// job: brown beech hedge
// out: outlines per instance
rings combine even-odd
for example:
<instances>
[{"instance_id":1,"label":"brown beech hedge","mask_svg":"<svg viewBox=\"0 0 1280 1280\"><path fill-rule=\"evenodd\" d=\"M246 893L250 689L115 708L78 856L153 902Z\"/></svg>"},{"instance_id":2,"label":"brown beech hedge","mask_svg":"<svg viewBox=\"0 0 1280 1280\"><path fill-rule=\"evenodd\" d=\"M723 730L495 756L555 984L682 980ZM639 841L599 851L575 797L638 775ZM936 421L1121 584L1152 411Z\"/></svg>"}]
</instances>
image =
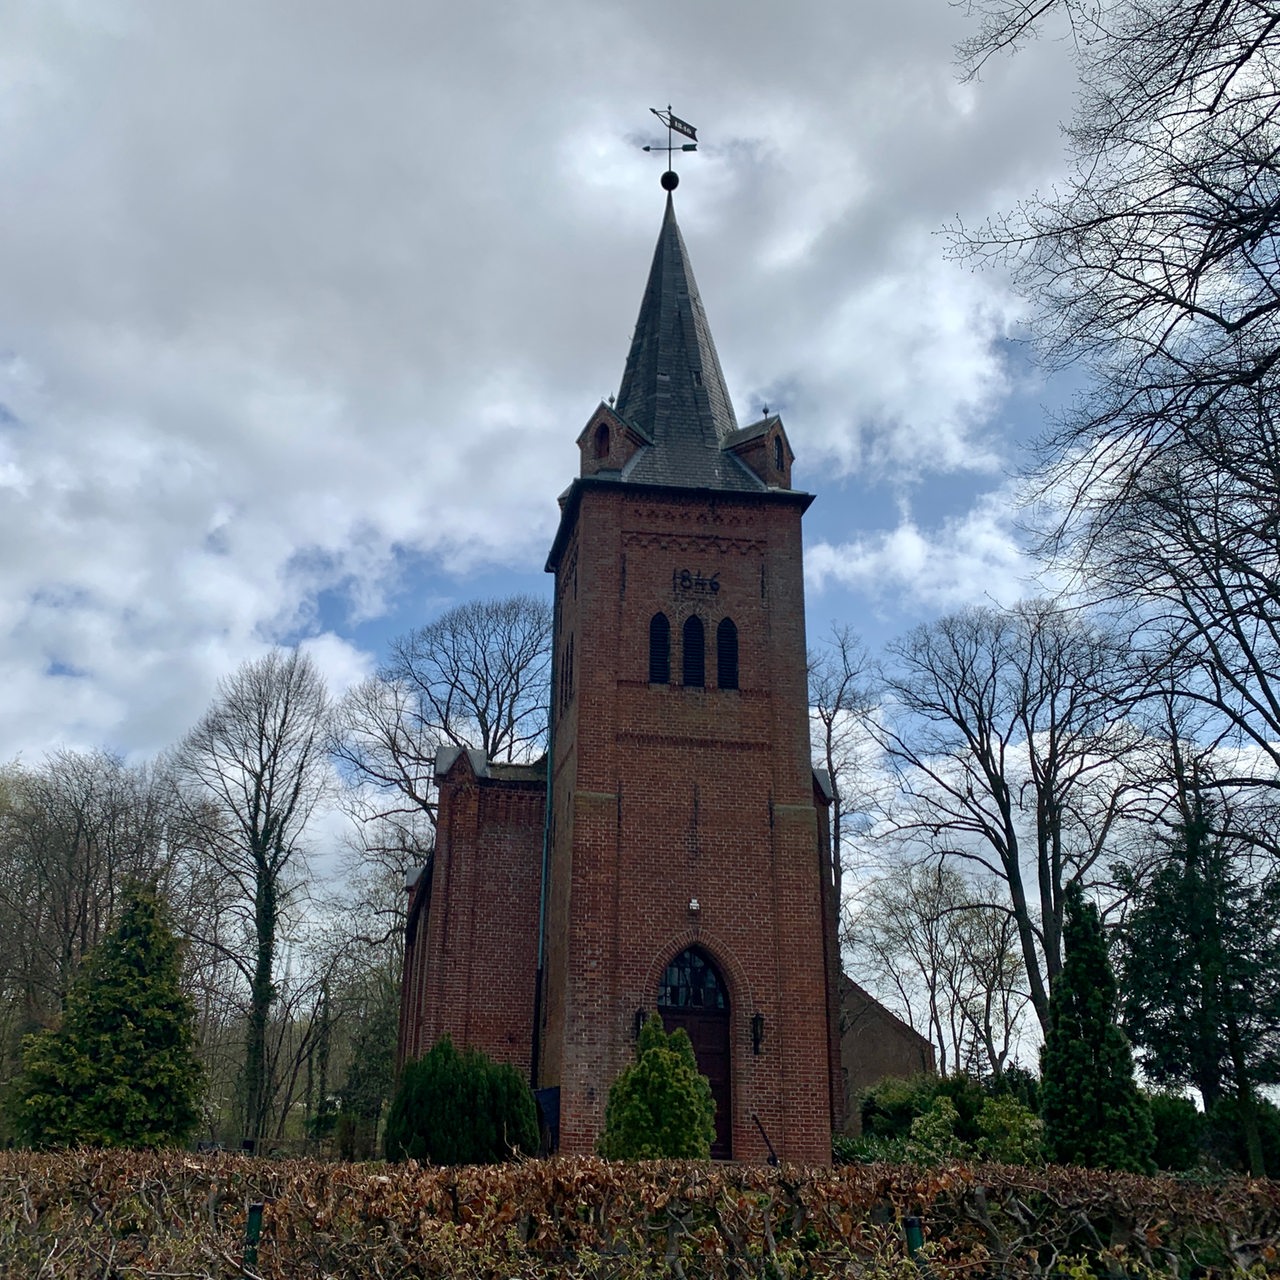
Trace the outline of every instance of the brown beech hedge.
<instances>
[{"instance_id":1,"label":"brown beech hedge","mask_svg":"<svg viewBox=\"0 0 1280 1280\"><path fill-rule=\"evenodd\" d=\"M852 1166L839 1169L767 1168L688 1162L612 1163L593 1158L534 1161L506 1166L442 1168L85 1150L55 1154L0 1152L0 1277L261 1277L279 1280L318 1276L400 1279L411 1277L828 1277L982 1276L1280 1276L1280 1183L1245 1179L1197 1182L1060 1168ZM914 1263L908 1257L901 1223L908 1215L921 1218L926 1244ZM247 1207L265 1203L260 1243L246 1248Z\"/></svg>"}]
</instances>

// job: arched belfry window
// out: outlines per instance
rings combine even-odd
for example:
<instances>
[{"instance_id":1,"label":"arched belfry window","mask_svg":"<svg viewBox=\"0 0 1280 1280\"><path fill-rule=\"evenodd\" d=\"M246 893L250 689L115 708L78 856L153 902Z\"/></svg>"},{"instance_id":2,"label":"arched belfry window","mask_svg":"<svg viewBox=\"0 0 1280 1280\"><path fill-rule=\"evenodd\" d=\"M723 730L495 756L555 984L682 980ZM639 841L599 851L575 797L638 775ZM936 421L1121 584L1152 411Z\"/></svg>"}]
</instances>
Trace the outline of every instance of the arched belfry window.
<instances>
[{"instance_id":1,"label":"arched belfry window","mask_svg":"<svg viewBox=\"0 0 1280 1280\"><path fill-rule=\"evenodd\" d=\"M658 612L651 619L649 629L649 683L665 684L670 682L670 624L665 614Z\"/></svg>"},{"instance_id":2,"label":"arched belfry window","mask_svg":"<svg viewBox=\"0 0 1280 1280\"><path fill-rule=\"evenodd\" d=\"M703 623L699 617L692 615L683 624L682 639L683 685L691 687L705 687L705 633Z\"/></svg>"},{"instance_id":3,"label":"arched belfry window","mask_svg":"<svg viewBox=\"0 0 1280 1280\"><path fill-rule=\"evenodd\" d=\"M724 618L718 625L716 635L717 667L717 687L724 689L739 689L738 658L738 634L736 626L730 618Z\"/></svg>"},{"instance_id":4,"label":"arched belfry window","mask_svg":"<svg viewBox=\"0 0 1280 1280\"><path fill-rule=\"evenodd\" d=\"M727 1010L728 1002L724 984L717 969L705 951L698 947L689 947L672 960L664 972L658 992L658 1006L663 1009L714 1012Z\"/></svg>"},{"instance_id":5,"label":"arched belfry window","mask_svg":"<svg viewBox=\"0 0 1280 1280\"><path fill-rule=\"evenodd\" d=\"M598 425L595 435L595 458L604 459L608 457L610 449L610 434L608 425L602 422Z\"/></svg>"},{"instance_id":6,"label":"arched belfry window","mask_svg":"<svg viewBox=\"0 0 1280 1280\"><path fill-rule=\"evenodd\" d=\"M781 436L775 436L773 443L774 461L775 469L781 472L784 468L784 448Z\"/></svg>"}]
</instances>

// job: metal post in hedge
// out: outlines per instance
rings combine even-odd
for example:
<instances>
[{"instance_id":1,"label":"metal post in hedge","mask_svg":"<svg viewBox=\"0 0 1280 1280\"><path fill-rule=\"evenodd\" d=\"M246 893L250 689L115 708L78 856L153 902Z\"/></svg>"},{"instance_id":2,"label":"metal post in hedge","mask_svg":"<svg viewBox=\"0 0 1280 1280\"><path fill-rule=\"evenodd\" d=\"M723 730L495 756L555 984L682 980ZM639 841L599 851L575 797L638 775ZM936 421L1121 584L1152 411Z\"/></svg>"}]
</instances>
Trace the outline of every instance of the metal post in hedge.
<instances>
[{"instance_id":1,"label":"metal post in hedge","mask_svg":"<svg viewBox=\"0 0 1280 1280\"><path fill-rule=\"evenodd\" d=\"M250 1203L248 1208L245 1231L245 1239L242 1263L244 1269L256 1268L258 1261L258 1249L263 1223L264 1204L260 1202Z\"/></svg>"}]
</instances>

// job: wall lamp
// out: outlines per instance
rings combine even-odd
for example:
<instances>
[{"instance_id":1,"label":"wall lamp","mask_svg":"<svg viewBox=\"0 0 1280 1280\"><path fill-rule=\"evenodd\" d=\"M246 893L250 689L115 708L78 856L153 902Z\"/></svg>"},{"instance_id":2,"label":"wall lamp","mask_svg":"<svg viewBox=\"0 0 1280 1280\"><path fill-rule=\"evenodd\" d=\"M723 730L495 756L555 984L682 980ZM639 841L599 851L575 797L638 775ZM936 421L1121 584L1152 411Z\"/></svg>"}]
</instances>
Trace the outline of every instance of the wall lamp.
<instances>
[{"instance_id":1,"label":"wall lamp","mask_svg":"<svg viewBox=\"0 0 1280 1280\"><path fill-rule=\"evenodd\" d=\"M641 1031L646 1019L646 1010L642 1008L637 1008L634 1014L633 1039L638 1040Z\"/></svg>"},{"instance_id":2,"label":"wall lamp","mask_svg":"<svg viewBox=\"0 0 1280 1280\"><path fill-rule=\"evenodd\" d=\"M757 1012L752 1016L751 1023L752 1044L753 1052L757 1056L761 1054L764 1035L764 1014Z\"/></svg>"}]
</instances>

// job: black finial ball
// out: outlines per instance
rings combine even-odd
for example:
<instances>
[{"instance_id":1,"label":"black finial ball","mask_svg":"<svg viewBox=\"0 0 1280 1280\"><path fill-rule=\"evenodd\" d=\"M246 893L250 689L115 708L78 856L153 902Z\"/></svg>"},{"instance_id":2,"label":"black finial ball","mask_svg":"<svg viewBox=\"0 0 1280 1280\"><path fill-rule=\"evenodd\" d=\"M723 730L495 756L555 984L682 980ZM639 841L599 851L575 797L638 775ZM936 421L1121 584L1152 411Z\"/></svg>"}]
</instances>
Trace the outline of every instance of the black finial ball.
<instances>
[{"instance_id":1,"label":"black finial ball","mask_svg":"<svg viewBox=\"0 0 1280 1280\"><path fill-rule=\"evenodd\" d=\"M671 170L664 172L661 178L661 184L664 190L670 192L675 190L679 182L679 177L677 173Z\"/></svg>"}]
</instances>

